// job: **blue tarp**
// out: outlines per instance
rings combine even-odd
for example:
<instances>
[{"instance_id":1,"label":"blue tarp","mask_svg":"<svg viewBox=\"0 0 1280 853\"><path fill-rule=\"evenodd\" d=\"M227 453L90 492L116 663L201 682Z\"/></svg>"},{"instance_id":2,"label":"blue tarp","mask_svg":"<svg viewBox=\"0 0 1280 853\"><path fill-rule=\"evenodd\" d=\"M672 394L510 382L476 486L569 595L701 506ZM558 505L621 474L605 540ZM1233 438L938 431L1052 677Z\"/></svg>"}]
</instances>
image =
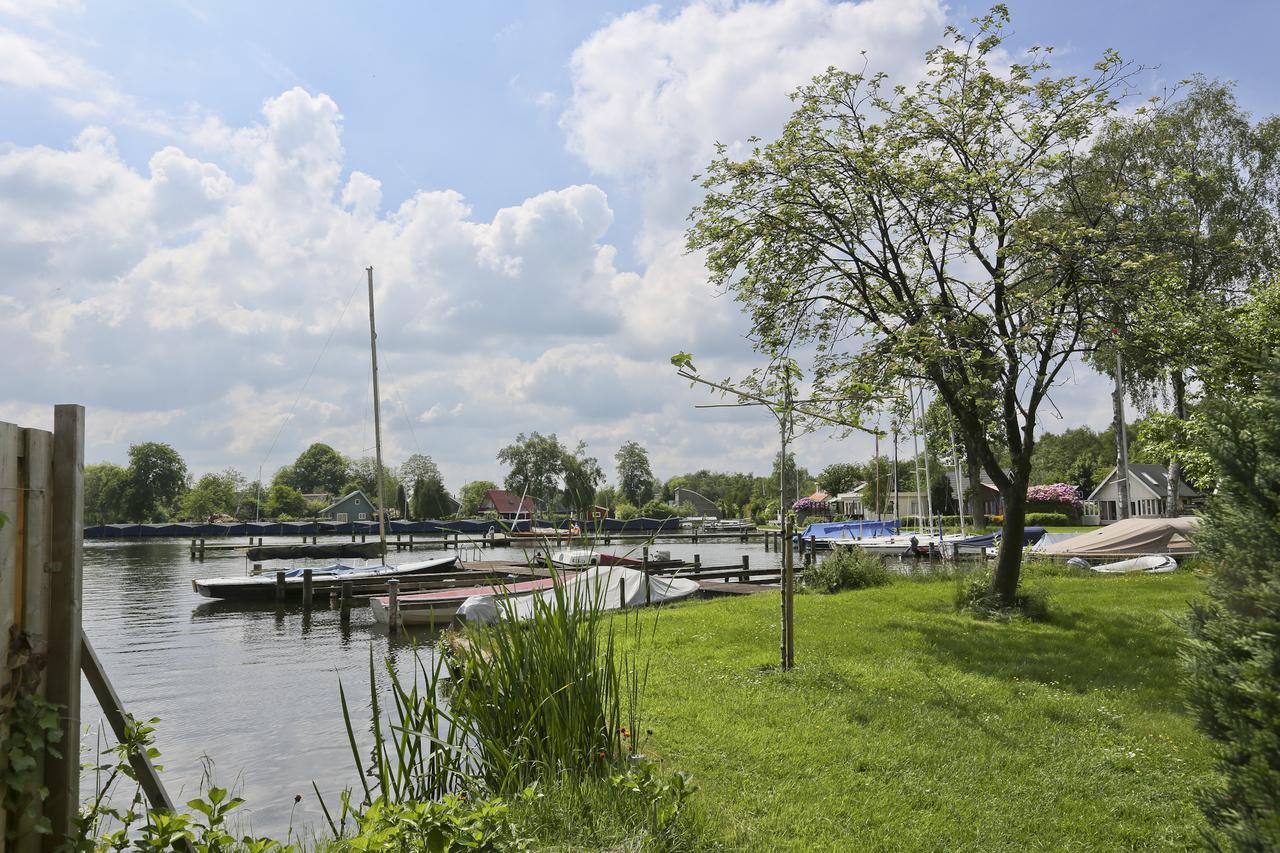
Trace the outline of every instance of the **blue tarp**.
<instances>
[{"instance_id":1,"label":"blue tarp","mask_svg":"<svg viewBox=\"0 0 1280 853\"><path fill-rule=\"evenodd\" d=\"M353 534L378 535L378 525L372 521L355 521L342 524L328 522L299 521L295 522L248 522L214 523L186 522L146 524L118 523L85 527L84 536L88 539L152 538L203 538L272 536L301 537L311 535L348 535ZM388 522L388 534L434 534L449 532L473 535L485 535L491 530L499 536L509 530L528 532L531 523L527 520L513 521L464 519L443 521L427 520L417 521L395 520ZM553 521L534 520L535 527L550 527L567 530L576 524L584 533L632 531L655 532L679 530L681 518L661 519L636 518L627 520L607 519L579 522L569 519Z\"/></svg>"},{"instance_id":2,"label":"blue tarp","mask_svg":"<svg viewBox=\"0 0 1280 853\"><path fill-rule=\"evenodd\" d=\"M834 539L860 539L897 534L899 530L897 521L860 520L856 521L811 523L799 534L800 538L807 540L813 537L821 540Z\"/></svg>"},{"instance_id":3,"label":"blue tarp","mask_svg":"<svg viewBox=\"0 0 1280 853\"><path fill-rule=\"evenodd\" d=\"M973 548L984 547L993 547L998 541L1000 536L999 532L970 537L957 543L957 547ZM1023 545L1032 545L1039 541L1047 532L1041 527L1025 527Z\"/></svg>"}]
</instances>

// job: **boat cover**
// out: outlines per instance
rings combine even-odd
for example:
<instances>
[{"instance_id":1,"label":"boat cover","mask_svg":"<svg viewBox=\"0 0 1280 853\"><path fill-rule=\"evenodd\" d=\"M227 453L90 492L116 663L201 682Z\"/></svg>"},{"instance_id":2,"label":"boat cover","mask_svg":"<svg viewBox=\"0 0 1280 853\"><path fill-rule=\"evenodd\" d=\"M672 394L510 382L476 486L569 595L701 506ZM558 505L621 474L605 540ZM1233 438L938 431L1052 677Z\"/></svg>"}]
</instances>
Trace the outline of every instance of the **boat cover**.
<instances>
[{"instance_id":1,"label":"boat cover","mask_svg":"<svg viewBox=\"0 0 1280 853\"><path fill-rule=\"evenodd\" d=\"M1148 519L1140 518L1123 520L1045 547L1040 553L1053 556L1122 557L1167 554L1177 557L1192 555L1196 550L1193 538L1199 523L1199 517L1186 517Z\"/></svg>"},{"instance_id":2,"label":"boat cover","mask_svg":"<svg viewBox=\"0 0 1280 853\"><path fill-rule=\"evenodd\" d=\"M899 529L897 520L887 521L861 520L859 521L829 522L810 523L799 535L801 539L816 538L820 540L841 539L862 539L897 534Z\"/></svg>"},{"instance_id":3,"label":"boat cover","mask_svg":"<svg viewBox=\"0 0 1280 853\"><path fill-rule=\"evenodd\" d=\"M957 547L972 548L983 548L995 546L1000 536L999 531L991 533L970 537L956 543ZM1024 546L1037 544L1047 534L1043 527L1025 527L1023 539Z\"/></svg>"},{"instance_id":4,"label":"boat cover","mask_svg":"<svg viewBox=\"0 0 1280 853\"><path fill-rule=\"evenodd\" d=\"M378 556L380 549L379 543L361 543L340 542L334 543L274 545L260 546L247 549L246 554L247 558L252 561L276 559L325 558L372 558Z\"/></svg>"},{"instance_id":5,"label":"boat cover","mask_svg":"<svg viewBox=\"0 0 1280 853\"><path fill-rule=\"evenodd\" d=\"M691 596L699 587L698 582L687 578L650 576L643 572L618 566L601 566L582 572L556 589L550 589L530 595L512 597L500 603L495 595L479 595L466 599L458 609L458 614L464 621L490 624L502 619L526 620L532 618L539 608L554 607L562 600L569 606L586 609L616 610L672 601Z\"/></svg>"}]
</instances>

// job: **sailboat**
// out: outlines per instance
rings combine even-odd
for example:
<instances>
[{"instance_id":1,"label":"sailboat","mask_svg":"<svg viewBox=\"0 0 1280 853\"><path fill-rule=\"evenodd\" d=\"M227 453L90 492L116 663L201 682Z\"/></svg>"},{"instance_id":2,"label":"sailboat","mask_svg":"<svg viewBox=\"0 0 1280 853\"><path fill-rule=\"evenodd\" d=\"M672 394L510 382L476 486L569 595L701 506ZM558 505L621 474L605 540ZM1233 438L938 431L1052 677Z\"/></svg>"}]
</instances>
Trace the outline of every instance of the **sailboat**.
<instances>
[{"instance_id":1,"label":"sailboat","mask_svg":"<svg viewBox=\"0 0 1280 853\"><path fill-rule=\"evenodd\" d=\"M386 550L385 483L383 476L375 316L374 312L373 267L367 267L372 374L379 541L376 562L366 561L360 564L337 563L317 566L294 566L284 569L284 594L301 594L306 570L310 569L314 585L319 588L327 588L345 581L380 580L453 571L458 568L457 556L438 558L393 566L385 563ZM256 575L199 579L192 579L193 590L206 597L246 600L273 598L276 593L278 569L267 567L265 571ZM346 543L327 543L308 546L310 557L329 558L348 556L350 545Z\"/></svg>"}]
</instances>

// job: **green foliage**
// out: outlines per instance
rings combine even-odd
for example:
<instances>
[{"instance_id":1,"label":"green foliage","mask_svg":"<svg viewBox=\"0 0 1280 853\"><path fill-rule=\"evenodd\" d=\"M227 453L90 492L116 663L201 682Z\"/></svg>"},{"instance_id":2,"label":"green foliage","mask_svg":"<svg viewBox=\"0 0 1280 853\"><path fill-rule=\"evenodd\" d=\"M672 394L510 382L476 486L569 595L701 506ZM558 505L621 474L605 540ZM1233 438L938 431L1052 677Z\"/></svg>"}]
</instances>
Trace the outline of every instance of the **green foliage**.
<instances>
[{"instance_id":1,"label":"green foliage","mask_svg":"<svg viewBox=\"0 0 1280 853\"><path fill-rule=\"evenodd\" d=\"M1024 492L1030 476L1032 440L1042 405L1069 365L1089 348L1084 335L1093 323L1098 270L1116 262L1090 226L1062 217L1061 208L1072 203L1081 151L1112 113L1133 71L1112 52L1105 53L1088 77L1053 76L1048 51L1037 47L1011 61L1003 52L1009 10L996 5L971 34L948 28L946 42L926 53L926 70L913 85L895 85L883 75L829 69L795 92L796 110L776 141L755 144L743 161L730 159L722 145L704 175L705 198L692 213L687 247L706 251L711 283L731 293L750 315L753 343L771 357L812 350L814 396L831 398L830 413L845 418L875 411L889 403L882 392L898 380L927 375L953 416L968 451L1007 497ZM1021 554L1010 548L997 567L995 592L1009 603L1017 588ZM1007 539L1021 541L1021 529L1009 529Z\"/></svg>"},{"instance_id":2,"label":"green foliage","mask_svg":"<svg viewBox=\"0 0 1280 853\"><path fill-rule=\"evenodd\" d=\"M175 511L177 502L187 488L187 467L181 456L168 444L157 442L147 442L130 446L123 507L126 520L144 522L165 520Z\"/></svg>"},{"instance_id":3,"label":"green foliage","mask_svg":"<svg viewBox=\"0 0 1280 853\"><path fill-rule=\"evenodd\" d=\"M183 517L191 520L202 521L211 516L222 514L234 515L239 507L242 493L245 486L243 476L234 469L229 468L219 474L212 473L203 475L192 489L181 498L181 510Z\"/></svg>"},{"instance_id":4,"label":"green foliage","mask_svg":"<svg viewBox=\"0 0 1280 853\"><path fill-rule=\"evenodd\" d=\"M454 512L452 503L440 480L436 479L419 479L413 483L413 492L410 508L410 516L415 519L444 519Z\"/></svg>"},{"instance_id":5,"label":"green foliage","mask_svg":"<svg viewBox=\"0 0 1280 853\"><path fill-rule=\"evenodd\" d=\"M0 807L9 812L10 818L5 827L4 846L50 832L49 819L42 814L42 805L49 792L44 785L42 755L59 756L58 745L61 738L61 707L46 700L39 692L44 657L33 653L29 636L24 632L13 629L11 633L7 660L4 667L5 679L0 691L0 717L5 723L0 745ZM0 528L4 525L5 517L0 514Z\"/></svg>"},{"instance_id":6,"label":"green foliage","mask_svg":"<svg viewBox=\"0 0 1280 853\"><path fill-rule=\"evenodd\" d=\"M128 469L112 463L85 465L84 474L84 510L86 523L93 524L115 523L127 520L126 496L129 480Z\"/></svg>"},{"instance_id":7,"label":"green foliage","mask_svg":"<svg viewBox=\"0 0 1280 853\"><path fill-rule=\"evenodd\" d=\"M1032 457L1032 483L1067 483L1076 486L1085 498L1098 486L1115 465L1116 447L1114 432L1111 428L1099 433L1086 426L1067 430L1059 434L1045 433L1038 437Z\"/></svg>"},{"instance_id":8,"label":"green foliage","mask_svg":"<svg viewBox=\"0 0 1280 853\"><path fill-rule=\"evenodd\" d=\"M651 469L647 452L638 442L628 441L621 446L615 455L615 463L619 482L618 489L624 500L638 506L643 504L652 498L655 490L655 479Z\"/></svg>"},{"instance_id":9,"label":"green foliage","mask_svg":"<svg viewBox=\"0 0 1280 853\"><path fill-rule=\"evenodd\" d=\"M520 433L512 444L500 449L496 459L510 468L504 481L506 488L518 496L526 494L536 500L541 507L549 507L555 502L564 473L564 462L567 450L554 433L545 436L535 431L527 435Z\"/></svg>"},{"instance_id":10,"label":"green foliage","mask_svg":"<svg viewBox=\"0 0 1280 853\"><path fill-rule=\"evenodd\" d=\"M1047 621L1050 617L1050 600L1048 592L1041 586L1022 587L1018 590L1011 603L991 593L993 570L985 569L957 575L954 605L957 612L967 613L978 618L999 621L1023 618L1033 621Z\"/></svg>"},{"instance_id":11,"label":"green foliage","mask_svg":"<svg viewBox=\"0 0 1280 853\"><path fill-rule=\"evenodd\" d=\"M477 516L481 502L486 492L499 489L498 484L485 480L478 480L463 485L459 491L458 498L461 504L457 514L462 518L473 518Z\"/></svg>"},{"instance_id":12,"label":"green foliage","mask_svg":"<svg viewBox=\"0 0 1280 853\"><path fill-rule=\"evenodd\" d=\"M1025 519L1025 523L1030 526L1067 526L1073 523L1071 517L1065 513L1051 512L1027 512Z\"/></svg>"},{"instance_id":13,"label":"green foliage","mask_svg":"<svg viewBox=\"0 0 1280 853\"><path fill-rule=\"evenodd\" d=\"M566 453L563 460L565 493L566 502L571 510L586 518L595 502L596 490L604 481L604 474L595 458L587 455L585 442L580 442L574 453Z\"/></svg>"},{"instance_id":14,"label":"green foliage","mask_svg":"<svg viewBox=\"0 0 1280 853\"><path fill-rule=\"evenodd\" d=\"M867 480L863 466L853 463L837 462L827 466L817 477L817 487L833 497L840 493L851 491L858 484Z\"/></svg>"},{"instance_id":15,"label":"green foliage","mask_svg":"<svg viewBox=\"0 0 1280 853\"><path fill-rule=\"evenodd\" d=\"M640 511L636 506L630 503L624 501L616 504L614 508L614 517L620 520L628 520L639 517Z\"/></svg>"},{"instance_id":16,"label":"green foliage","mask_svg":"<svg viewBox=\"0 0 1280 853\"><path fill-rule=\"evenodd\" d=\"M832 553L804 571L803 580L805 588L823 593L829 593L882 586L892 583L892 574L881 557L856 548L841 548L835 549Z\"/></svg>"},{"instance_id":17,"label":"green foliage","mask_svg":"<svg viewBox=\"0 0 1280 853\"><path fill-rule=\"evenodd\" d=\"M1221 781L1207 790L1201 804L1209 820L1237 850L1280 849L1280 692L1276 688L1280 667L1280 429L1280 359L1267 362L1260 394L1211 405L1212 434L1207 447L1219 472L1218 491L1211 500L1198 541L1202 557L1214 567L1207 600L1193 605L1188 624L1190 637L1184 653L1187 684L1200 729L1213 740Z\"/></svg>"},{"instance_id":18,"label":"green foliage","mask_svg":"<svg viewBox=\"0 0 1280 853\"><path fill-rule=\"evenodd\" d=\"M666 519L681 516L681 511L679 507L655 499L647 502L639 509L639 516L644 518L657 519Z\"/></svg>"},{"instance_id":19,"label":"green foliage","mask_svg":"<svg viewBox=\"0 0 1280 853\"><path fill-rule=\"evenodd\" d=\"M448 794L436 801L392 802L380 799L361 811L356 822L354 837L341 839L331 849L346 851L464 851L521 851L530 849L526 840L522 839L510 816L510 808L504 800L469 796L464 793Z\"/></svg>"},{"instance_id":20,"label":"green foliage","mask_svg":"<svg viewBox=\"0 0 1280 853\"><path fill-rule=\"evenodd\" d=\"M313 443L299 455L291 467L291 482L287 483L305 494L326 493L333 497L339 497L339 491L348 479L348 460L340 453L329 445L321 443Z\"/></svg>"},{"instance_id":21,"label":"green foliage","mask_svg":"<svg viewBox=\"0 0 1280 853\"><path fill-rule=\"evenodd\" d=\"M277 483L271 487L264 507L267 517L279 519L283 517L296 518L304 516L308 508L308 503L300 491L290 486Z\"/></svg>"},{"instance_id":22,"label":"green foliage","mask_svg":"<svg viewBox=\"0 0 1280 853\"><path fill-rule=\"evenodd\" d=\"M379 500L377 466L376 460L373 456L351 460L348 464L348 482L344 484L335 497L341 497L358 489L376 506ZM382 482L386 502L392 501L397 492L399 481L390 468L385 463L382 467Z\"/></svg>"}]
</instances>

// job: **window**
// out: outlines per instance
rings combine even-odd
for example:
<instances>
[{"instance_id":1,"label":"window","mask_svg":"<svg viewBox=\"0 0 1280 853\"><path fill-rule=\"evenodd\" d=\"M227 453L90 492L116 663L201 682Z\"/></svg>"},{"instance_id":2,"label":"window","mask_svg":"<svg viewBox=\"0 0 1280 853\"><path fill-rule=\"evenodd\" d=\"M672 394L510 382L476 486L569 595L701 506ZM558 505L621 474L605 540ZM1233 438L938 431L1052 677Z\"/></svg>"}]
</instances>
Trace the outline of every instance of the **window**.
<instances>
[{"instance_id":1,"label":"window","mask_svg":"<svg viewBox=\"0 0 1280 853\"><path fill-rule=\"evenodd\" d=\"M357 517L359 521L367 520L367 513L359 513Z\"/></svg>"},{"instance_id":2,"label":"window","mask_svg":"<svg viewBox=\"0 0 1280 853\"><path fill-rule=\"evenodd\" d=\"M349 519L348 513L343 512L337 513L335 518L337 523L341 524L348 523Z\"/></svg>"}]
</instances>

